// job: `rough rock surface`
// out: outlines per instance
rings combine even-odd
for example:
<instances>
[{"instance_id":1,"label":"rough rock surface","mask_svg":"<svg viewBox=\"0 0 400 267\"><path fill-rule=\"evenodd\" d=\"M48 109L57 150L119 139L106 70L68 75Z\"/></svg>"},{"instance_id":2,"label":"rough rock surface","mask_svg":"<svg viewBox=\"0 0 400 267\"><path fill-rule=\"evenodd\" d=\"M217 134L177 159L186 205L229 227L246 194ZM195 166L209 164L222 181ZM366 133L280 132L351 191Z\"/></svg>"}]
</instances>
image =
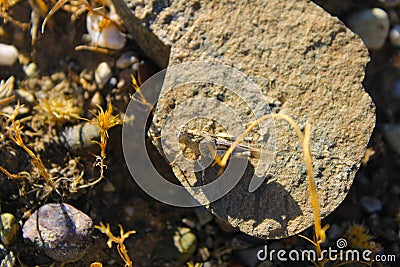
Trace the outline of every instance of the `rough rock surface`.
<instances>
[{"instance_id":1,"label":"rough rock surface","mask_svg":"<svg viewBox=\"0 0 400 267\"><path fill-rule=\"evenodd\" d=\"M185 0L171 1L152 0L148 1L126 1L141 21L167 46L171 45L169 65L185 62L202 61L222 62L239 70L253 79L264 93L266 102L277 112L290 115L303 127L307 121L312 124L312 135L311 152L314 160L315 176L320 201L322 218L327 216L343 201L352 183L375 124L374 105L362 86L365 67L369 59L367 50L360 39L339 21L311 2L291 0L247 1L235 2L224 0L219 1ZM207 207L213 213L249 235L266 238L280 238L298 233L314 224L301 148L293 129L285 122L277 120L275 124L275 157L265 175L267 179L253 194L247 190L257 161L251 159L243 177L236 187L225 196ZM217 86L205 86L200 91L198 85L186 85L164 96L169 101L159 101L154 120L156 126L161 132L169 111L187 100L202 96L225 102L241 116L246 114L239 101ZM217 168L195 173L182 171L172 162L175 174L182 184L198 185L216 177ZM190 127L200 130L205 126L200 122ZM215 116L227 116L226 112L215 111ZM113 0L117 7L122 0ZM203 195L194 194L200 201ZM249 116L244 126L251 120ZM160 57L166 56L160 52Z\"/></svg>"},{"instance_id":2,"label":"rough rock surface","mask_svg":"<svg viewBox=\"0 0 400 267\"><path fill-rule=\"evenodd\" d=\"M91 235L93 227L92 219L87 215L68 204L61 204L51 203L43 206L33 213L25 223L23 227L23 237L29 240L39 247L43 249L48 256L59 262L71 262L76 261L86 254L87 250L92 243L92 239Z\"/></svg>"}]
</instances>

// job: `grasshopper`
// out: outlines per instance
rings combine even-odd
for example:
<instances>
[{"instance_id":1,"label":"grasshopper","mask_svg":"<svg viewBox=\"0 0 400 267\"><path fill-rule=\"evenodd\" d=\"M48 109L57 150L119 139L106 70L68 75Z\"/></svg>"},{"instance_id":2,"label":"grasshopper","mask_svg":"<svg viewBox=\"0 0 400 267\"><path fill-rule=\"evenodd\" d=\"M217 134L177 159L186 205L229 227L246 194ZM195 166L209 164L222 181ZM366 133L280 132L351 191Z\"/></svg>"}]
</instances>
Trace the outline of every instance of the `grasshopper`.
<instances>
[{"instance_id":1,"label":"grasshopper","mask_svg":"<svg viewBox=\"0 0 400 267\"><path fill-rule=\"evenodd\" d=\"M181 128L179 132L178 140L188 148L190 148L197 156L201 154L198 147L201 142L208 142L210 145L210 150L214 150L212 145L213 143L216 150L218 156L221 156L221 153L225 153L232 145L236 138L222 133L214 134L210 134L204 131L200 132ZM258 159L260 154L258 150L247 145L240 144L235 147L233 151L233 155L240 157L250 157Z\"/></svg>"}]
</instances>

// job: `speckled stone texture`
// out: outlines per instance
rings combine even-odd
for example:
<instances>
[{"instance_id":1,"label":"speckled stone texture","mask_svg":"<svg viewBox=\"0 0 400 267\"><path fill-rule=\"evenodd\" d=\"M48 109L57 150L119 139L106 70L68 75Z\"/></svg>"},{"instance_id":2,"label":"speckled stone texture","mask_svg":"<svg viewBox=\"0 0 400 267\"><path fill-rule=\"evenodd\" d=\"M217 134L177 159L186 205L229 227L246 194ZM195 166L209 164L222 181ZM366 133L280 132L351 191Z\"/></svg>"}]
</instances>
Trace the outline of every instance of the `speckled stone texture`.
<instances>
[{"instance_id":1,"label":"speckled stone texture","mask_svg":"<svg viewBox=\"0 0 400 267\"><path fill-rule=\"evenodd\" d=\"M30 216L23 226L23 237L27 239L43 250L48 256L59 262L71 262L76 261L86 254L87 250L92 243L92 238L91 234L93 229L93 223L91 218L83 212L68 204L63 204L51 203L42 206Z\"/></svg>"},{"instance_id":2,"label":"speckled stone texture","mask_svg":"<svg viewBox=\"0 0 400 267\"><path fill-rule=\"evenodd\" d=\"M375 124L375 110L373 102L362 86L365 67L369 59L367 50L359 38L340 21L310 1L285 0L253 1L154 0L150 1L126 1L145 27L167 46L171 46L169 65L185 62L202 61L222 62L239 70L253 79L264 93L267 102L277 112L290 115L303 127L308 122L312 123L311 152L314 160L315 176L321 207L321 216L325 217L334 210L345 198L360 164ZM275 126L276 138L276 155L266 175L267 179L254 193L248 192L249 180L252 176L252 161L238 185L227 195L207 207L211 212L247 234L264 238L283 238L300 232L314 224L301 147L293 129L285 122L277 120ZM159 102L154 121L157 128L161 130L169 109L164 106L174 107L197 94L183 93L197 90L194 85L168 94L168 101ZM197 184L209 178L207 172L200 173L183 172L173 165L174 173L183 184ZM210 86L199 94L220 100L219 88ZM116 3L123 0L112 0ZM161 52L160 57L166 56Z\"/></svg>"}]
</instances>

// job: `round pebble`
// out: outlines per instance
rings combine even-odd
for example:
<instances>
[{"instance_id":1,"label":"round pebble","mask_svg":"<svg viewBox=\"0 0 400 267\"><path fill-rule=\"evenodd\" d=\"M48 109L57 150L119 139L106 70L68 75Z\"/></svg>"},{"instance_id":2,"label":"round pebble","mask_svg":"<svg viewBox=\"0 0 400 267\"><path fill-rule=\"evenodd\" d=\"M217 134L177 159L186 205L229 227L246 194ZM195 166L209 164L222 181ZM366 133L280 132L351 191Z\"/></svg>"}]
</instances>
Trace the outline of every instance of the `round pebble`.
<instances>
[{"instance_id":1,"label":"round pebble","mask_svg":"<svg viewBox=\"0 0 400 267\"><path fill-rule=\"evenodd\" d=\"M99 64L95 71L95 80L99 87L103 87L108 81L111 77L112 75L112 71L108 63L104 62L103 62Z\"/></svg>"},{"instance_id":2,"label":"round pebble","mask_svg":"<svg viewBox=\"0 0 400 267\"><path fill-rule=\"evenodd\" d=\"M120 56L116 61L116 67L120 69L123 69L129 67L134 64L139 62L139 60L136 56L134 52L130 51L127 51L120 55Z\"/></svg>"},{"instance_id":3,"label":"round pebble","mask_svg":"<svg viewBox=\"0 0 400 267\"><path fill-rule=\"evenodd\" d=\"M4 246L0 244L0 267L12 267L16 266L16 258L13 252L12 251L8 251Z\"/></svg>"},{"instance_id":4,"label":"round pebble","mask_svg":"<svg viewBox=\"0 0 400 267\"><path fill-rule=\"evenodd\" d=\"M400 97L400 80L398 80L395 82L394 89L394 95L398 97Z\"/></svg>"},{"instance_id":5,"label":"round pebble","mask_svg":"<svg viewBox=\"0 0 400 267\"><path fill-rule=\"evenodd\" d=\"M328 229L327 234L330 240L336 240L342 236L343 236L343 228L337 224L334 224Z\"/></svg>"},{"instance_id":6,"label":"round pebble","mask_svg":"<svg viewBox=\"0 0 400 267\"><path fill-rule=\"evenodd\" d=\"M376 212L381 210L383 206L381 200L380 200L377 198L370 197L366 196L368 197L363 197L360 199L360 203L363 208L369 213L371 213Z\"/></svg>"},{"instance_id":7,"label":"round pebble","mask_svg":"<svg viewBox=\"0 0 400 267\"><path fill-rule=\"evenodd\" d=\"M196 236L192 233L190 228L182 227L178 227L178 229L175 233L174 237L173 238L174 244L180 253L187 254L193 254L195 250L197 242L197 240Z\"/></svg>"},{"instance_id":8,"label":"round pebble","mask_svg":"<svg viewBox=\"0 0 400 267\"><path fill-rule=\"evenodd\" d=\"M1 222L0 229L0 234L1 240L5 245L9 245L13 243L17 236L20 230L20 226L17 220L13 214L7 213L3 213L0 217L1 219L0 224Z\"/></svg>"},{"instance_id":9,"label":"round pebble","mask_svg":"<svg viewBox=\"0 0 400 267\"><path fill-rule=\"evenodd\" d=\"M396 46L400 46L400 25L394 25L390 32L389 37L392 45Z\"/></svg>"},{"instance_id":10,"label":"round pebble","mask_svg":"<svg viewBox=\"0 0 400 267\"><path fill-rule=\"evenodd\" d=\"M134 72L135 73L137 73L140 65L143 64L141 62L137 62L133 64L131 68Z\"/></svg>"},{"instance_id":11,"label":"round pebble","mask_svg":"<svg viewBox=\"0 0 400 267\"><path fill-rule=\"evenodd\" d=\"M390 242L394 242L398 240L399 239L398 235L395 230L391 229L386 229L383 236L384 239Z\"/></svg>"},{"instance_id":12,"label":"round pebble","mask_svg":"<svg viewBox=\"0 0 400 267\"><path fill-rule=\"evenodd\" d=\"M391 149L399 155L400 155L400 138L399 140L400 132L400 125L394 124L385 124L383 128L383 134L386 141Z\"/></svg>"},{"instance_id":13,"label":"round pebble","mask_svg":"<svg viewBox=\"0 0 400 267\"><path fill-rule=\"evenodd\" d=\"M34 104L35 100L35 97L32 92L22 89L17 89L19 90L15 90L15 92L19 99L24 103Z\"/></svg>"},{"instance_id":14,"label":"round pebble","mask_svg":"<svg viewBox=\"0 0 400 267\"><path fill-rule=\"evenodd\" d=\"M379 8L374 8L372 9L367 9L353 14L347 18L347 26L353 31L359 35L369 49L378 49L382 47L385 42L389 32L389 28L390 24L388 14L383 10Z\"/></svg>"},{"instance_id":15,"label":"round pebble","mask_svg":"<svg viewBox=\"0 0 400 267\"><path fill-rule=\"evenodd\" d=\"M16 47L12 45L8 45L6 44L0 43L0 65L6 66L10 66L14 64L17 60L19 53Z\"/></svg>"},{"instance_id":16,"label":"round pebble","mask_svg":"<svg viewBox=\"0 0 400 267\"><path fill-rule=\"evenodd\" d=\"M88 122L84 123L65 128L60 137L61 140L69 152L84 157L88 157L93 154L97 154L99 149L97 145L91 141L99 139L99 129L94 125Z\"/></svg>"},{"instance_id":17,"label":"round pebble","mask_svg":"<svg viewBox=\"0 0 400 267\"><path fill-rule=\"evenodd\" d=\"M90 107L97 109L97 106L102 106L104 104L104 100L102 95L98 90L93 96L90 101Z\"/></svg>"},{"instance_id":18,"label":"round pebble","mask_svg":"<svg viewBox=\"0 0 400 267\"><path fill-rule=\"evenodd\" d=\"M93 224L92 220L89 216L68 204L61 204L51 203L43 206L33 213L25 223L23 227L23 237L34 243L37 247L41 249L51 258L60 262L70 262L77 261L85 255L92 241L91 232L92 234Z\"/></svg>"},{"instance_id":19,"label":"round pebble","mask_svg":"<svg viewBox=\"0 0 400 267\"><path fill-rule=\"evenodd\" d=\"M200 226L203 226L207 224L211 221L213 220L214 216L210 211L203 207L200 207L195 209L195 212L197 216L199 223Z\"/></svg>"},{"instance_id":20,"label":"round pebble","mask_svg":"<svg viewBox=\"0 0 400 267\"><path fill-rule=\"evenodd\" d=\"M33 63L28 64L28 65L23 67L23 69L27 77L33 77L37 75L38 73L37 65L36 64L32 62Z\"/></svg>"}]
</instances>

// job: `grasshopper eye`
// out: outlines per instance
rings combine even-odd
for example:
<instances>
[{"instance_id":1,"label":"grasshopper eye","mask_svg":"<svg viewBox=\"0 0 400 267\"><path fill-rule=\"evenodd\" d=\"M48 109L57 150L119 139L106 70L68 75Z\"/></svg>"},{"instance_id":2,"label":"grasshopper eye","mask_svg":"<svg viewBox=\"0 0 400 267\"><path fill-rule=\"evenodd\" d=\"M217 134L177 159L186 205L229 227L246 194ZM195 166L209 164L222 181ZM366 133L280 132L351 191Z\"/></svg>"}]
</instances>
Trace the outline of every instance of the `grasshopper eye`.
<instances>
[{"instance_id":1,"label":"grasshopper eye","mask_svg":"<svg viewBox=\"0 0 400 267\"><path fill-rule=\"evenodd\" d=\"M187 143L189 141L189 137L187 135L180 131L178 135L178 139L179 143Z\"/></svg>"}]
</instances>

